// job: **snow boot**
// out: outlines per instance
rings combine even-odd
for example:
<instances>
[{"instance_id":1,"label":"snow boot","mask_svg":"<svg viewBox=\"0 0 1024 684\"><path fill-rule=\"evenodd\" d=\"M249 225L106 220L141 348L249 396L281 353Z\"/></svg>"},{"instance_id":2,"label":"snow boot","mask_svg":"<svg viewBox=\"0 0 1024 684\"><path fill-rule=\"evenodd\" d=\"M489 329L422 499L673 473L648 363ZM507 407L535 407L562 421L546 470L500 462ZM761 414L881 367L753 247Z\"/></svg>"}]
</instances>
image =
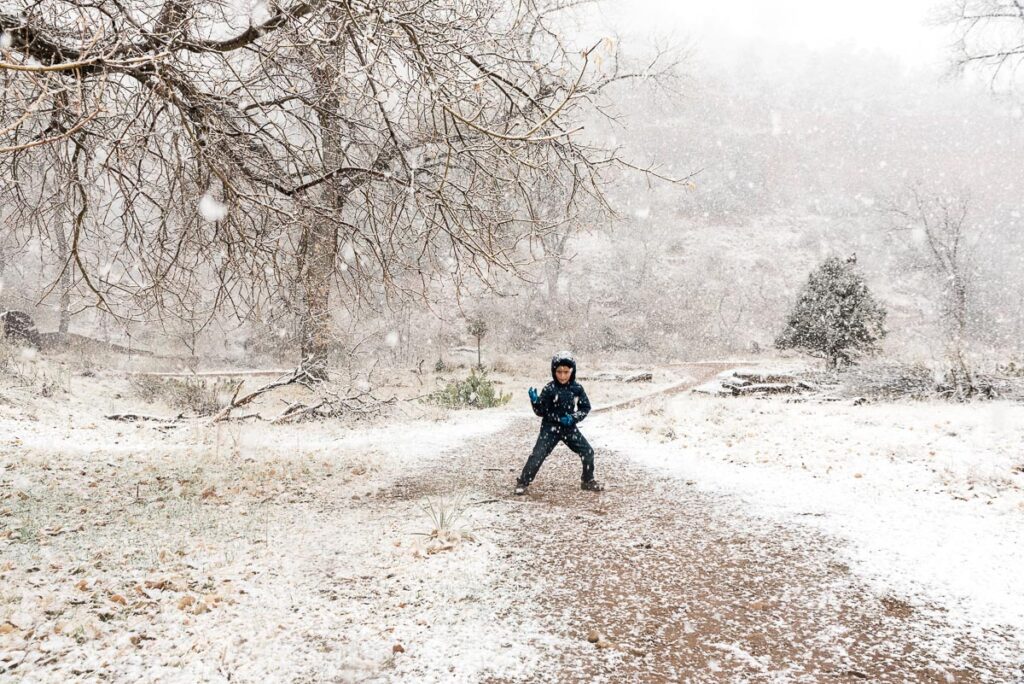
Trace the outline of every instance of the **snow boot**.
<instances>
[{"instance_id":1,"label":"snow boot","mask_svg":"<svg viewBox=\"0 0 1024 684\"><path fill-rule=\"evenodd\" d=\"M580 489L584 491L599 492L603 492L605 488L602 483L596 480L590 480L588 481L581 481Z\"/></svg>"}]
</instances>

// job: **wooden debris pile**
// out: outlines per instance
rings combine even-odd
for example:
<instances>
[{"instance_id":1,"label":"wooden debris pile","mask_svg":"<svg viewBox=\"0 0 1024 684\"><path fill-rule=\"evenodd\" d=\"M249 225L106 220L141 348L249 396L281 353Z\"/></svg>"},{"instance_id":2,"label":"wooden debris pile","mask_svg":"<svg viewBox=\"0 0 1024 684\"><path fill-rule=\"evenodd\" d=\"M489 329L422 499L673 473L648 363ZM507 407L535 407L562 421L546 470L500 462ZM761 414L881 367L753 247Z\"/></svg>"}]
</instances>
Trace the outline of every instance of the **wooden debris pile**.
<instances>
[{"instance_id":1,"label":"wooden debris pile","mask_svg":"<svg viewBox=\"0 0 1024 684\"><path fill-rule=\"evenodd\" d=\"M719 394L730 394L734 396L746 396L792 394L798 394L817 391L817 387L813 384L800 379L792 374L746 370L736 370L720 378L718 383L722 390Z\"/></svg>"}]
</instances>

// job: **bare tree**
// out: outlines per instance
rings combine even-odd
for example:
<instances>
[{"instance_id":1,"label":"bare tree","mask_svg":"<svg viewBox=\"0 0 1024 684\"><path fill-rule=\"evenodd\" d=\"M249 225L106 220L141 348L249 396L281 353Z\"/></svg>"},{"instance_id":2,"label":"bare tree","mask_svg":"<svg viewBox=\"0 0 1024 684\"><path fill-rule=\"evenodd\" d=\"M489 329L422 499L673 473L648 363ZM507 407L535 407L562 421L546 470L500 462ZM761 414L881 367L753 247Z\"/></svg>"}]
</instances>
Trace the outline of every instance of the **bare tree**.
<instances>
[{"instance_id":1,"label":"bare tree","mask_svg":"<svg viewBox=\"0 0 1024 684\"><path fill-rule=\"evenodd\" d=\"M958 70L976 67L988 73L993 85L1003 82L1013 85L1019 77L1019 71L1024 60L1024 3L1017 0L953 0L940 14L941 21L954 28L956 39L954 50L954 64Z\"/></svg>"},{"instance_id":2,"label":"bare tree","mask_svg":"<svg viewBox=\"0 0 1024 684\"><path fill-rule=\"evenodd\" d=\"M904 198L888 202L885 210L893 220L892 230L912 238L911 243L921 244L916 264L939 276L942 296L942 319L947 355L952 366L951 379L955 392L963 398L975 392L975 382L968 358L971 333L973 285L976 279L976 266L969 240L973 226L969 219L970 197L966 191L955 194L929 193L916 184L907 188Z\"/></svg>"},{"instance_id":3,"label":"bare tree","mask_svg":"<svg viewBox=\"0 0 1024 684\"><path fill-rule=\"evenodd\" d=\"M83 218L70 227L69 250L80 288L102 308L124 317L186 316L204 323L221 307L252 318L299 282L302 360L311 377L325 377L332 338L330 320L335 293L348 301L371 300L375 294L419 296L440 273L457 281L470 276L486 281L493 269L517 272L523 265L515 247L525 236L542 236L562 220L529 212L530 195L557 177L570 179L574 190L563 211L601 200L603 172L620 161L613 153L588 144L581 136L580 113L593 109L605 85L630 75L592 66L601 44L577 52L566 44L553 25L555 13L572 2L476 0L467 3L396 0L294 0L258 6L256 13L235 14L231 7L206 0L147 0L129 5L110 0L85 4L72 0L17 1L18 10L0 11L0 74L10 95L0 109L0 144L4 173L11 177L42 148L73 142L82 149ZM52 125L59 107L62 125Z\"/></svg>"}]
</instances>

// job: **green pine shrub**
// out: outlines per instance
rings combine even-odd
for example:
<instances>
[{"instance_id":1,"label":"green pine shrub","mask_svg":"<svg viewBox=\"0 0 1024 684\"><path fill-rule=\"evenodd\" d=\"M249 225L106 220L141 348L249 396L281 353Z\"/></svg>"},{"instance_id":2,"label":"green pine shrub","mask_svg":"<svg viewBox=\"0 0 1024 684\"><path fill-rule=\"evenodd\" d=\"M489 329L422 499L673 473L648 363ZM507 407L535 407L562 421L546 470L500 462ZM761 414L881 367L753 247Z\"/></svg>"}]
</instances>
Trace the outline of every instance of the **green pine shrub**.
<instances>
[{"instance_id":1,"label":"green pine shrub","mask_svg":"<svg viewBox=\"0 0 1024 684\"><path fill-rule=\"evenodd\" d=\"M469 376L462 380L454 380L448 383L444 388L433 393L426 398L428 402L449 408L476 408L480 409L501 406L509 402L512 395L500 392L495 386L494 382L489 379L485 371L479 371L471 369Z\"/></svg>"}]
</instances>

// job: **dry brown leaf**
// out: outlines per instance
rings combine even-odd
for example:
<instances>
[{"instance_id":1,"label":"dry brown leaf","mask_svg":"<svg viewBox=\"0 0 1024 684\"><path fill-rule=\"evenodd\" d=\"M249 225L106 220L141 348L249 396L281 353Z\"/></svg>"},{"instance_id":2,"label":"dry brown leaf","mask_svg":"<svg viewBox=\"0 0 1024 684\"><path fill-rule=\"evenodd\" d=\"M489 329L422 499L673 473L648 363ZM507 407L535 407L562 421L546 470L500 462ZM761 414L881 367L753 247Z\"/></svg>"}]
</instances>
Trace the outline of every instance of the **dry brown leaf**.
<instances>
[{"instance_id":1,"label":"dry brown leaf","mask_svg":"<svg viewBox=\"0 0 1024 684\"><path fill-rule=\"evenodd\" d=\"M110 596L110 601L122 605L127 605L127 602L124 596L115 593Z\"/></svg>"},{"instance_id":2,"label":"dry brown leaf","mask_svg":"<svg viewBox=\"0 0 1024 684\"><path fill-rule=\"evenodd\" d=\"M207 488L201 493L201 498L205 500L211 498L217 497L215 486L212 485Z\"/></svg>"},{"instance_id":3,"label":"dry brown leaf","mask_svg":"<svg viewBox=\"0 0 1024 684\"><path fill-rule=\"evenodd\" d=\"M180 610L185 610L196 603L196 598L190 595L184 595L179 601L177 605Z\"/></svg>"},{"instance_id":4,"label":"dry brown leaf","mask_svg":"<svg viewBox=\"0 0 1024 684\"><path fill-rule=\"evenodd\" d=\"M5 622L2 624L0 624L0 635L5 635L13 632L18 628L9 622Z\"/></svg>"},{"instance_id":5,"label":"dry brown leaf","mask_svg":"<svg viewBox=\"0 0 1024 684\"><path fill-rule=\"evenodd\" d=\"M394 654L403 653L405 652L405 648L400 644L395 644L392 649L392 653Z\"/></svg>"},{"instance_id":6,"label":"dry brown leaf","mask_svg":"<svg viewBox=\"0 0 1024 684\"><path fill-rule=\"evenodd\" d=\"M74 586L81 591L88 591L88 582L86 579L82 579Z\"/></svg>"}]
</instances>

